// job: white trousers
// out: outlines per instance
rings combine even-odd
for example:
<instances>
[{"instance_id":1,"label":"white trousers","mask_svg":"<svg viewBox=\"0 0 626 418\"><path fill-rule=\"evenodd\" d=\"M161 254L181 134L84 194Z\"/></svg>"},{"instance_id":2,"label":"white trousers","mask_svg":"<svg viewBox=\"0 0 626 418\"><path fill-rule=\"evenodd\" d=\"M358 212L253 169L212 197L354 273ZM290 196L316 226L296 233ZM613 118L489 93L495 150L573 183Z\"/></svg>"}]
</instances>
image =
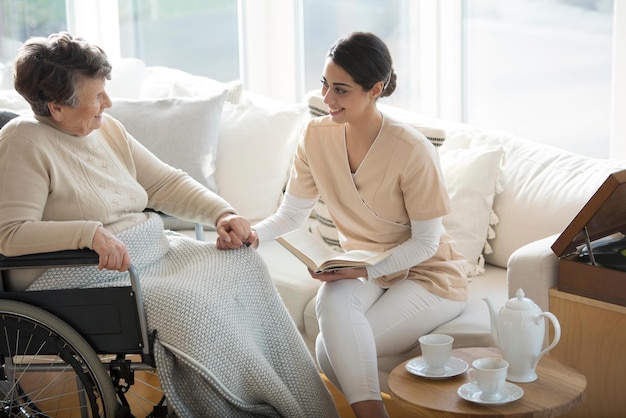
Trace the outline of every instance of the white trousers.
<instances>
[{"instance_id":1,"label":"white trousers","mask_svg":"<svg viewBox=\"0 0 626 418\"><path fill-rule=\"evenodd\" d=\"M418 282L407 280L394 284L390 289L383 289L373 283L362 280L347 279L322 284L318 292L316 309L320 330L316 343L316 356L320 367L327 377L344 395L350 404L361 401L382 399L379 386L377 357L392 355L407 351L416 345L419 337L430 332L437 327L457 317L464 310L465 302L454 301L442 298L429 292Z\"/></svg>"}]
</instances>

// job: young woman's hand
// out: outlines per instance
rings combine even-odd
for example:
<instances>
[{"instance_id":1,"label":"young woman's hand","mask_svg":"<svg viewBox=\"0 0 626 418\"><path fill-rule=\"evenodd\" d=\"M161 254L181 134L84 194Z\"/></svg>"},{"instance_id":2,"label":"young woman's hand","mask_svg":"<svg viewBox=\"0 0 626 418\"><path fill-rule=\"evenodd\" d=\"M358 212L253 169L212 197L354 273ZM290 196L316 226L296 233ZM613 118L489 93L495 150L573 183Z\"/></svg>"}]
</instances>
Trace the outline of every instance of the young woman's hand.
<instances>
[{"instance_id":1,"label":"young woman's hand","mask_svg":"<svg viewBox=\"0 0 626 418\"><path fill-rule=\"evenodd\" d=\"M309 272L312 278L319 280L323 282L330 282L338 280L346 279L350 279L367 278L367 270L364 268L347 268L345 269L333 270L333 271L321 273L316 273L309 269Z\"/></svg>"}]
</instances>

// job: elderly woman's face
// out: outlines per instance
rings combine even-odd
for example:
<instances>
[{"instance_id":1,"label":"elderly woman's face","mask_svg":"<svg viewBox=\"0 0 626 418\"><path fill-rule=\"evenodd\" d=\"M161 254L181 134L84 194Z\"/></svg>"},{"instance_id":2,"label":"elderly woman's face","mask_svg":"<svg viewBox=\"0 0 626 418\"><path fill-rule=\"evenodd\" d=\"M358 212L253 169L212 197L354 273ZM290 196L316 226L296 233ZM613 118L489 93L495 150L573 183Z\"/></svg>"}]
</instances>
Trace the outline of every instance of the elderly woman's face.
<instances>
[{"instance_id":1,"label":"elderly woman's face","mask_svg":"<svg viewBox=\"0 0 626 418\"><path fill-rule=\"evenodd\" d=\"M86 136L94 130L100 128L102 123L102 114L105 109L111 107L111 101L105 90L106 80L83 77L78 84L77 91L78 107L71 107L66 105L56 106L57 112L53 112L53 119L59 128L72 134L79 136Z\"/></svg>"}]
</instances>

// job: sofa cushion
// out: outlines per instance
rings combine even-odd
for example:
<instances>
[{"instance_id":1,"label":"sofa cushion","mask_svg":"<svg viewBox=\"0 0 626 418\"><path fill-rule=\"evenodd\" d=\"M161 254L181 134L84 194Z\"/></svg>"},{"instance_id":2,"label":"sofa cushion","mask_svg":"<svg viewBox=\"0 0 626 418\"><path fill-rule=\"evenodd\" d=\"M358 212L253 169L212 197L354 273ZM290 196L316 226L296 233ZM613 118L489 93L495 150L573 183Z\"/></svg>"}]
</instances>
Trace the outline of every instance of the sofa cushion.
<instances>
[{"instance_id":1,"label":"sofa cushion","mask_svg":"<svg viewBox=\"0 0 626 418\"><path fill-rule=\"evenodd\" d=\"M223 91L210 97L200 98L175 98L148 100L113 99L113 106L105 111L121 122L130 134L162 160L174 167L184 170L198 181L213 190L217 190L216 183L214 178L218 136L222 109L227 91Z\"/></svg>"},{"instance_id":2,"label":"sofa cushion","mask_svg":"<svg viewBox=\"0 0 626 418\"><path fill-rule=\"evenodd\" d=\"M315 221L311 226L310 229L313 234L318 237L329 246L337 250L341 250L339 235L336 227L330 216L328 209L324 201L319 197L315 205L313 213Z\"/></svg>"},{"instance_id":3,"label":"sofa cushion","mask_svg":"<svg viewBox=\"0 0 626 418\"><path fill-rule=\"evenodd\" d=\"M280 202L297 142L305 125L309 118L306 106L299 104L289 104L247 92L239 104L225 103L220 126L218 155L215 176L219 194L234 206L240 214L253 221L261 220L275 212Z\"/></svg>"},{"instance_id":4,"label":"sofa cushion","mask_svg":"<svg viewBox=\"0 0 626 418\"><path fill-rule=\"evenodd\" d=\"M134 58L123 58L111 63L112 65L111 79L106 84L106 92L111 97L131 99L140 99L141 85L144 77L146 66L142 60Z\"/></svg>"},{"instance_id":5,"label":"sofa cushion","mask_svg":"<svg viewBox=\"0 0 626 418\"><path fill-rule=\"evenodd\" d=\"M140 86L140 98L145 99L151 99L175 97L197 97L210 96L227 89L226 101L232 103L238 103L242 95L243 86L241 80L235 80L225 83L202 76L197 76L177 69L159 66L150 66L145 68L144 72L144 76Z\"/></svg>"},{"instance_id":6,"label":"sofa cushion","mask_svg":"<svg viewBox=\"0 0 626 418\"><path fill-rule=\"evenodd\" d=\"M28 102L16 91L12 89L7 90L0 90L0 108L13 111L20 114L25 113L31 113L31 108Z\"/></svg>"},{"instance_id":7,"label":"sofa cushion","mask_svg":"<svg viewBox=\"0 0 626 418\"><path fill-rule=\"evenodd\" d=\"M467 271L469 276L479 275L484 272L484 259L483 252L489 252L487 239L492 239L494 235L490 233L491 225L497 219L492 213L492 207L497 188L497 181L502 153L501 148L489 148L485 147L468 149L439 149L441 164L452 206L451 212L442 219L446 231L456 240L457 248L467 259Z\"/></svg>"},{"instance_id":8,"label":"sofa cushion","mask_svg":"<svg viewBox=\"0 0 626 418\"><path fill-rule=\"evenodd\" d=\"M494 199L494 211L498 214L499 222L494 228L496 233L495 238L490 242L493 252L485 255L487 262L502 267L506 267L508 259L514 251L526 244L563 231L583 206L587 202L610 173L626 168L626 162L617 160L602 160L584 156L521 138L505 132L492 130L481 132L472 138L471 147L501 147L504 152L500 181L503 189Z\"/></svg>"}]
</instances>

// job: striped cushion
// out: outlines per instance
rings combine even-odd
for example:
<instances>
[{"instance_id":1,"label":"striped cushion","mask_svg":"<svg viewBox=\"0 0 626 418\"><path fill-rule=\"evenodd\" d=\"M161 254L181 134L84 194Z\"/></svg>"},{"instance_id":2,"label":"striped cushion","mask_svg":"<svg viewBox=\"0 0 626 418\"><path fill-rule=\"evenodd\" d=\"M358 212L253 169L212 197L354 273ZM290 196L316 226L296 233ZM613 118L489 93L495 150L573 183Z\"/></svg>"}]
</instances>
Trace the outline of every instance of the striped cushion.
<instances>
[{"instance_id":1,"label":"striped cushion","mask_svg":"<svg viewBox=\"0 0 626 418\"><path fill-rule=\"evenodd\" d=\"M331 218L325 203L320 197L315 206L314 211L316 222L313 223L310 228L312 233L318 236L329 246L339 250L341 249L338 236L338 232Z\"/></svg>"}]
</instances>

